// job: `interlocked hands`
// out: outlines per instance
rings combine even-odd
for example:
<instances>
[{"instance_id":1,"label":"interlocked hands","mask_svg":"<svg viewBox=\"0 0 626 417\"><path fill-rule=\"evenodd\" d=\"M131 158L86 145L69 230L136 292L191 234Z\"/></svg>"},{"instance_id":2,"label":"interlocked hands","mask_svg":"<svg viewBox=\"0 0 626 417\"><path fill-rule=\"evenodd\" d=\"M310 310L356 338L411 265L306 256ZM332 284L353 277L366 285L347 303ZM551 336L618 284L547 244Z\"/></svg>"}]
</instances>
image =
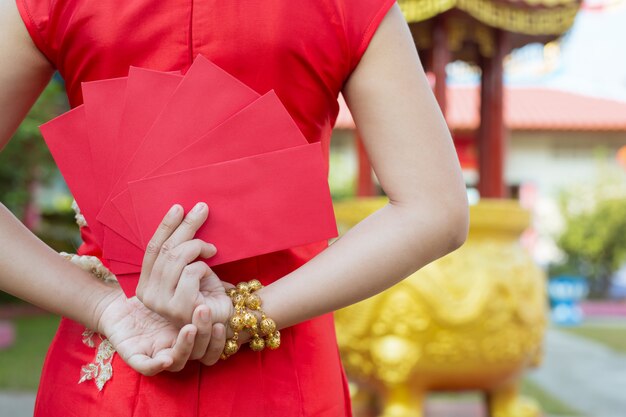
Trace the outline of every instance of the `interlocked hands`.
<instances>
[{"instance_id":1,"label":"interlocked hands","mask_svg":"<svg viewBox=\"0 0 626 417\"><path fill-rule=\"evenodd\" d=\"M226 336L226 322L234 311L231 301L225 291L231 284L222 282L212 270L202 261L196 261L197 258L209 258L217 252L212 244L192 238L208 216L208 206L203 203L199 203L185 216L181 205L174 205L166 215L149 243L143 260L142 269L135 297L128 299L122 294L107 303L100 316L98 331L106 336L126 363L142 374L153 375L163 370L180 371L188 360L199 360L206 365L212 365L218 361L224 347Z\"/></svg>"}]
</instances>

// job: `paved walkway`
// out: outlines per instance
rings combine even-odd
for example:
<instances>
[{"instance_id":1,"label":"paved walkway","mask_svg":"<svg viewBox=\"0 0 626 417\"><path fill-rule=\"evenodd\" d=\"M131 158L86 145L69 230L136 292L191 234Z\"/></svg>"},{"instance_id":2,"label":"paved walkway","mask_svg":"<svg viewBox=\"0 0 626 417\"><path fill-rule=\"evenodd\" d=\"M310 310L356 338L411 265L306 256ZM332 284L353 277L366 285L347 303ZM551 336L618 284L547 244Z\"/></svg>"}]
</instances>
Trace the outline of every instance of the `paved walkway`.
<instances>
[{"instance_id":1,"label":"paved walkway","mask_svg":"<svg viewBox=\"0 0 626 417\"><path fill-rule=\"evenodd\" d=\"M32 417L35 398L35 393L0 392L0 417Z\"/></svg>"},{"instance_id":2,"label":"paved walkway","mask_svg":"<svg viewBox=\"0 0 626 417\"><path fill-rule=\"evenodd\" d=\"M604 345L567 333L552 329L547 334L545 359L540 369L529 374L530 378L545 390L560 400L590 417L626 417L626 355L617 353Z\"/></svg>"}]
</instances>

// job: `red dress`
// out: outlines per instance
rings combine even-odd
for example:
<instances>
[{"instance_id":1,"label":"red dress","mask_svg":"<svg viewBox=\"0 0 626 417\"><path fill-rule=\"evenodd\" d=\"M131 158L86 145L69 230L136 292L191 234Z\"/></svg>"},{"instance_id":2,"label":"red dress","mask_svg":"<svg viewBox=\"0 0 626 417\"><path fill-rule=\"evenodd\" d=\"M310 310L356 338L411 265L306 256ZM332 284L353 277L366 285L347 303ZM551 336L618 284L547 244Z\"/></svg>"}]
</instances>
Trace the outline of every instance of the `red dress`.
<instances>
[{"instance_id":1,"label":"red dress","mask_svg":"<svg viewBox=\"0 0 626 417\"><path fill-rule=\"evenodd\" d=\"M82 103L80 82L128 75L129 65L165 71L186 70L197 54L202 54L261 94L274 89L309 142L321 141L327 156L331 131L338 112L337 97L346 80L358 63L378 25L395 0L317 0L313 1L271 0L260 1L206 0L115 1L111 0L17 0L20 13L34 42L65 79L67 91L72 107ZM94 360L94 349L82 344L83 326L64 317L45 359L35 410L35 417L137 416L234 417L253 415L263 417L341 417L351 415L346 379L339 359L332 313L283 329L281 349L256 353L246 348L227 360L208 368L193 360L179 373L164 372L152 377L142 376L127 366L117 354L112 358L113 375L100 392L90 380L79 384L80 367ZM257 277L266 285L299 267L326 247L325 241L215 267L221 279L233 283ZM100 254L88 231L84 230L80 254Z\"/></svg>"}]
</instances>

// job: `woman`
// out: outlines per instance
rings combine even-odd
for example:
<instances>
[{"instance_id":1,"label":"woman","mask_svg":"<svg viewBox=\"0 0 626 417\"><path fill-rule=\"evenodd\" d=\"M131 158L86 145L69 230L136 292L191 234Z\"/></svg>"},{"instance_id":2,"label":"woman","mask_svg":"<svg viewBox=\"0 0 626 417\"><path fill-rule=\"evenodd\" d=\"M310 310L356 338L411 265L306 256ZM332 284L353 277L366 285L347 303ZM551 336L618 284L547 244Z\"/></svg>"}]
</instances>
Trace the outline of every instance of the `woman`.
<instances>
[{"instance_id":1,"label":"woman","mask_svg":"<svg viewBox=\"0 0 626 417\"><path fill-rule=\"evenodd\" d=\"M147 248L136 298L126 299L119 288L101 282L62 259L24 228L3 206L0 211L0 289L64 316L44 363L35 416L247 416L350 416L346 381L338 356L331 312L381 292L428 263L458 248L466 240L468 213L463 180L449 133L430 89L402 14L393 0L329 0L306 2L274 0L261 2L181 1L176 0L119 2L104 0L54 2L39 0L0 0L0 146L4 146L56 68L64 78L72 107L81 103L80 82L126 75L130 64L166 71L186 70L199 52L262 94L274 88L309 142L321 141L326 152L337 111L336 95L344 93L374 169L390 202L327 248L325 242L277 252L209 269L194 260L197 256L210 257L215 250L210 243L193 240L194 231L210 216L205 203L185 215L180 207L173 207ZM226 324L233 311L224 287L257 277L266 286L259 291L265 313L276 321L283 337L279 350L256 352L243 348L226 361L217 360L232 330ZM86 326L108 338L119 354L112 357L113 376L100 391L88 383L77 383L80 366L92 360L95 352L80 341ZM100 254L85 227L80 254ZM197 286L186 297L174 292L186 282Z\"/></svg>"}]
</instances>

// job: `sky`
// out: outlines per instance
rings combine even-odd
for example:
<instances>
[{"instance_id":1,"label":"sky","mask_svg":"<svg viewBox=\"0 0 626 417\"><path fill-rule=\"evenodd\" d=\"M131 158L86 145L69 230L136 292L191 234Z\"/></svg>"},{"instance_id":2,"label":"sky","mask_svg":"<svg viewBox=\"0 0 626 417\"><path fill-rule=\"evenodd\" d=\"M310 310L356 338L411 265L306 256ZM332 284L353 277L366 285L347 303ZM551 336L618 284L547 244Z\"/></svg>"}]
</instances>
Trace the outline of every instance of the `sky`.
<instances>
[{"instance_id":1,"label":"sky","mask_svg":"<svg viewBox=\"0 0 626 417\"><path fill-rule=\"evenodd\" d=\"M622 1L595 11L590 7L583 8L579 14L572 28L562 41L560 61L560 65L554 73L537 80L539 85L587 94L626 101L626 1Z\"/></svg>"},{"instance_id":2,"label":"sky","mask_svg":"<svg viewBox=\"0 0 626 417\"><path fill-rule=\"evenodd\" d=\"M626 0L597 0L593 3L587 2L580 11L571 29L556 43L545 47L539 44L531 44L514 51L509 57L505 66L505 82L510 86L538 86L564 90L586 95L602 97L626 101ZM466 64L457 62L448 66L448 82L452 85L462 85L475 84L479 81L477 73L469 69Z\"/></svg>"}]
</instances>

